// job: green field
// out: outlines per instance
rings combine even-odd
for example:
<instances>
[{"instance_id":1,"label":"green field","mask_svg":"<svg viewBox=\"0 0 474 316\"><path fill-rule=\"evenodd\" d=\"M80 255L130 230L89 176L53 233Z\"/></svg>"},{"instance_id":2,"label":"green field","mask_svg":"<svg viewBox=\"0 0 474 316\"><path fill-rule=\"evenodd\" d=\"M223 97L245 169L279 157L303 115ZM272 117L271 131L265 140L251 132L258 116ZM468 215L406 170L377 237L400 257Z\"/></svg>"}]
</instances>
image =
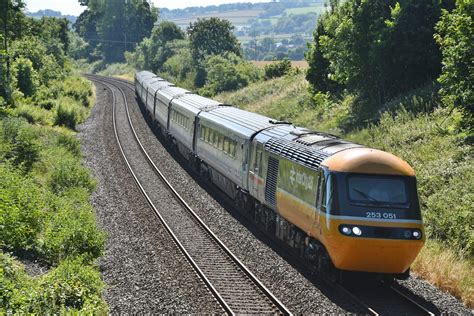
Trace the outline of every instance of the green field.
<instances>
[{"instance_id":1,"label":"green field","mask_svg":"<svg viewBox=\"0 0 474 316\"><path fill-rule=\"evenodd\" d=\"M291 14L304 14L313 12L316 13L321 13L325 11L325 9L324 5L318 4L314 4L314 5L306 7L297 8L293 8L287 9L285 11L288 15Z\"/></svg>"},{"instance_id":2,"label":"green field","mask_svg":"<svg viewBox=\"0 0 474 316\"><path fill-rule=\"evenodd\" d=\"M235 25L244 25L248 24L249 20L253 19L257 19L262 12L263 14L263 10L234 10L236 11L219 12L200 15L199 16L195 15L191 15L181 18L177 19L173 19L169 20L180 26L187 26L191 23L196 22L198 18L202 19L206 18L215 17L228 20Z\"/></svg>"}]
</instances>

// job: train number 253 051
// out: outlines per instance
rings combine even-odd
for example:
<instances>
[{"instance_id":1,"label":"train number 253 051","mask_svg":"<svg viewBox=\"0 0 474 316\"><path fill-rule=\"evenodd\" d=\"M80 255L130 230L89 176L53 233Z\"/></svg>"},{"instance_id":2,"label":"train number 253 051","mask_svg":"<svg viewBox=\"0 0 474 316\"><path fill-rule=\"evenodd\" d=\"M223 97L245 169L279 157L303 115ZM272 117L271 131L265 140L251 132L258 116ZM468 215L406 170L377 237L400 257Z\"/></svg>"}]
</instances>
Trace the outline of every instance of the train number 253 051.
<instances>
[{"instance_id":1,"label":"train number 253 051","mask_svg":"<svg viewBox=\"0 0 474 316\"><path fill-rule=\"evenodd\" d=\"M366 212L366 216L367 218L390 219L396 219L397 217L395 213L385 212Z\"/></svg>"}]
</instances>

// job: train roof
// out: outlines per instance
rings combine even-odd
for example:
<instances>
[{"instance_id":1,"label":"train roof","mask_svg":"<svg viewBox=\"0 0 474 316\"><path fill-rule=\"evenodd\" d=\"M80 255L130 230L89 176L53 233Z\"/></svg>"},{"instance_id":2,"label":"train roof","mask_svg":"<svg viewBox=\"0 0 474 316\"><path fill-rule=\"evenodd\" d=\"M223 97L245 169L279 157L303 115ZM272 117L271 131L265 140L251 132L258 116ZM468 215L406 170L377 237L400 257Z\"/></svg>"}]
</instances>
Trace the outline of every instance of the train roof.
<instances>
[{"instance_id":1,"label":"train roof","mask_svg":"<svg viewBox=\"0 0 474 316\"><path fill-rule=\"evenodd\" d=\"M207 120L245 138L249 138L260 131L274 126L276 124L270 123L273 121L271 118L239 109L231 106L222 106L214 109L208 112L203 112L198 116L202 119Z\"/></svg>"},{"instance_id":2,"label":"train roof","mask_svg":"<svg viewBox=\"0 0 474 316\"><path fill-rule=\"evenodd\" d=\"M159 78L153 78L155 79L154 81L150 81L150 83L148 86L148 91L149 91L153 94L154 94L158 91L164 89L168 87L174 87L174 84L171 83L163 79Z\"/></svg>"},{"instance_id":3,"label":"train roof","mask_svg":"<svg viewBox=\"0 0 474 316\"><path fill-rule=\"evenodd\" d=\"M159 100L165 104L168 105L170 101L174 100L173 99L184 95L189 93L191 92L185 89L173 86L171 86L158 91L156 95Z\"/></svg>"},{"instance_id":4,"label":"train roof","mask_svg":"<svg viewBox=\"0 0 474 316\"><path fill-rule=\"evenodd\" d=\"M137 72L135 76L137 80L141 82L147 79L153 78L158 76L151 72L147 71L139 71L141 72Z\"/></svg>"},{"instance_id":5,"label":"train roof","mask_svg":"<svg viewBox=\"0 0 474 316\"><path fill-rule=\"evenodd\" d=\"M191 113L196 114L202 111L209 111L214 109L217 107L222 105L221 103L214 100L210 99L194 94L186 94L178 98L172 100L172 105L173 107L185 109Z\"/></svg>"},{"instance_id":6,"label":"train roof","mask_svg":"<svg viewBox=\"0 0 474 316\"><path fill-rule=\"evenodd\" d=\"M355 148L338 152L327 159L321 164L334 171L369 174L380 174L406 176L415 176L415 173L413 169L407 162L396 156L390 153L375 149L369 148Z\"/></svg>"}]
</instances>

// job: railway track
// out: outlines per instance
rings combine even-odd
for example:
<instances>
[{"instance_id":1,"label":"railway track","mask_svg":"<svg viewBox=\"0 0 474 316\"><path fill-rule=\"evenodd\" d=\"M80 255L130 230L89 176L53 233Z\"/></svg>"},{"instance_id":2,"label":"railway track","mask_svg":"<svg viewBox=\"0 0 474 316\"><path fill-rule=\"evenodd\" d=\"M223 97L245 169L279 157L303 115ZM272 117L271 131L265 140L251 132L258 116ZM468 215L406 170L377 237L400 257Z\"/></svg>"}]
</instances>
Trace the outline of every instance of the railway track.
<instances>
[{"instance_id":1,"label":"railway track","mask_svg":"<svg viewBox=\"0 0 474 316\"><path fill-rule=\"evenodd\" d=\"M219 239L204 223L178 193L151 159L142 145L136 133L129 114L127 99L125 93L116 81L97 76L87 76L92 80L100 83L105 86L111 91L113 98L113 122L116 141L120 150L122 157L137 185L152 209L168 232L175 243L227 314L279 314L290 315L291 313L245 266ZM168 204L153 193L158 185L165 186L174 201ZM115 89L119 91L123 101L120 107Z\"/></svg>"},{"instance_id":2,"label":"railway track","mask_svg":"<svg viewBox=\"0 0 474 316\"><path fill-rule=\"evenodd\" d=\"M440 311L429 308L412 298L410 294L406 293L397 285L389 285L379 282L374 282L373 284L360 286L355 285L349 286L336 285L342 293L343 292L364 307L368 315L378 316L379 315L426 315L433 316L440 313Z\"/></svg>"}]
</instances>

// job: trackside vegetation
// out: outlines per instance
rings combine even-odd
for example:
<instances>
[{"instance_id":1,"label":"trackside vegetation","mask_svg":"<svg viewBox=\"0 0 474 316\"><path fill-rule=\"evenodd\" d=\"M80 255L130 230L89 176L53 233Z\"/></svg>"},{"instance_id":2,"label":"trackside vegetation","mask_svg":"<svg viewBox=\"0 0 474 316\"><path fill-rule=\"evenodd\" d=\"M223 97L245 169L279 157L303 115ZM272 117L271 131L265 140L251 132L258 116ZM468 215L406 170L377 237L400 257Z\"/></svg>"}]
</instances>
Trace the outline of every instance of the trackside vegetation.
<instances>
[{"instance_id":1,"label":"trackside vegetation","mask_svg":"<svg viewBox=\"0 0 474 316\"><path fill-rule=\"evenodd\" d=\"M35 20L25 17L23 1L3 1L9 8L9 25L18 26L8 33L10 51L2 50L2 57L10 59L11 64L10 75L2 62L0 100L0 314L66 314L70 313L105 314L109 310L102 296L104 286L95 261L103 253L106 235L97 228L94 210L89 200L96 184L88 170L82 164L82 155L79 140L75 137L77 125L85 121L95 98L91 83L74 74L68 54L69 44L67 22L62 19L46 18Z\"/></svg>"}]
</instances>

